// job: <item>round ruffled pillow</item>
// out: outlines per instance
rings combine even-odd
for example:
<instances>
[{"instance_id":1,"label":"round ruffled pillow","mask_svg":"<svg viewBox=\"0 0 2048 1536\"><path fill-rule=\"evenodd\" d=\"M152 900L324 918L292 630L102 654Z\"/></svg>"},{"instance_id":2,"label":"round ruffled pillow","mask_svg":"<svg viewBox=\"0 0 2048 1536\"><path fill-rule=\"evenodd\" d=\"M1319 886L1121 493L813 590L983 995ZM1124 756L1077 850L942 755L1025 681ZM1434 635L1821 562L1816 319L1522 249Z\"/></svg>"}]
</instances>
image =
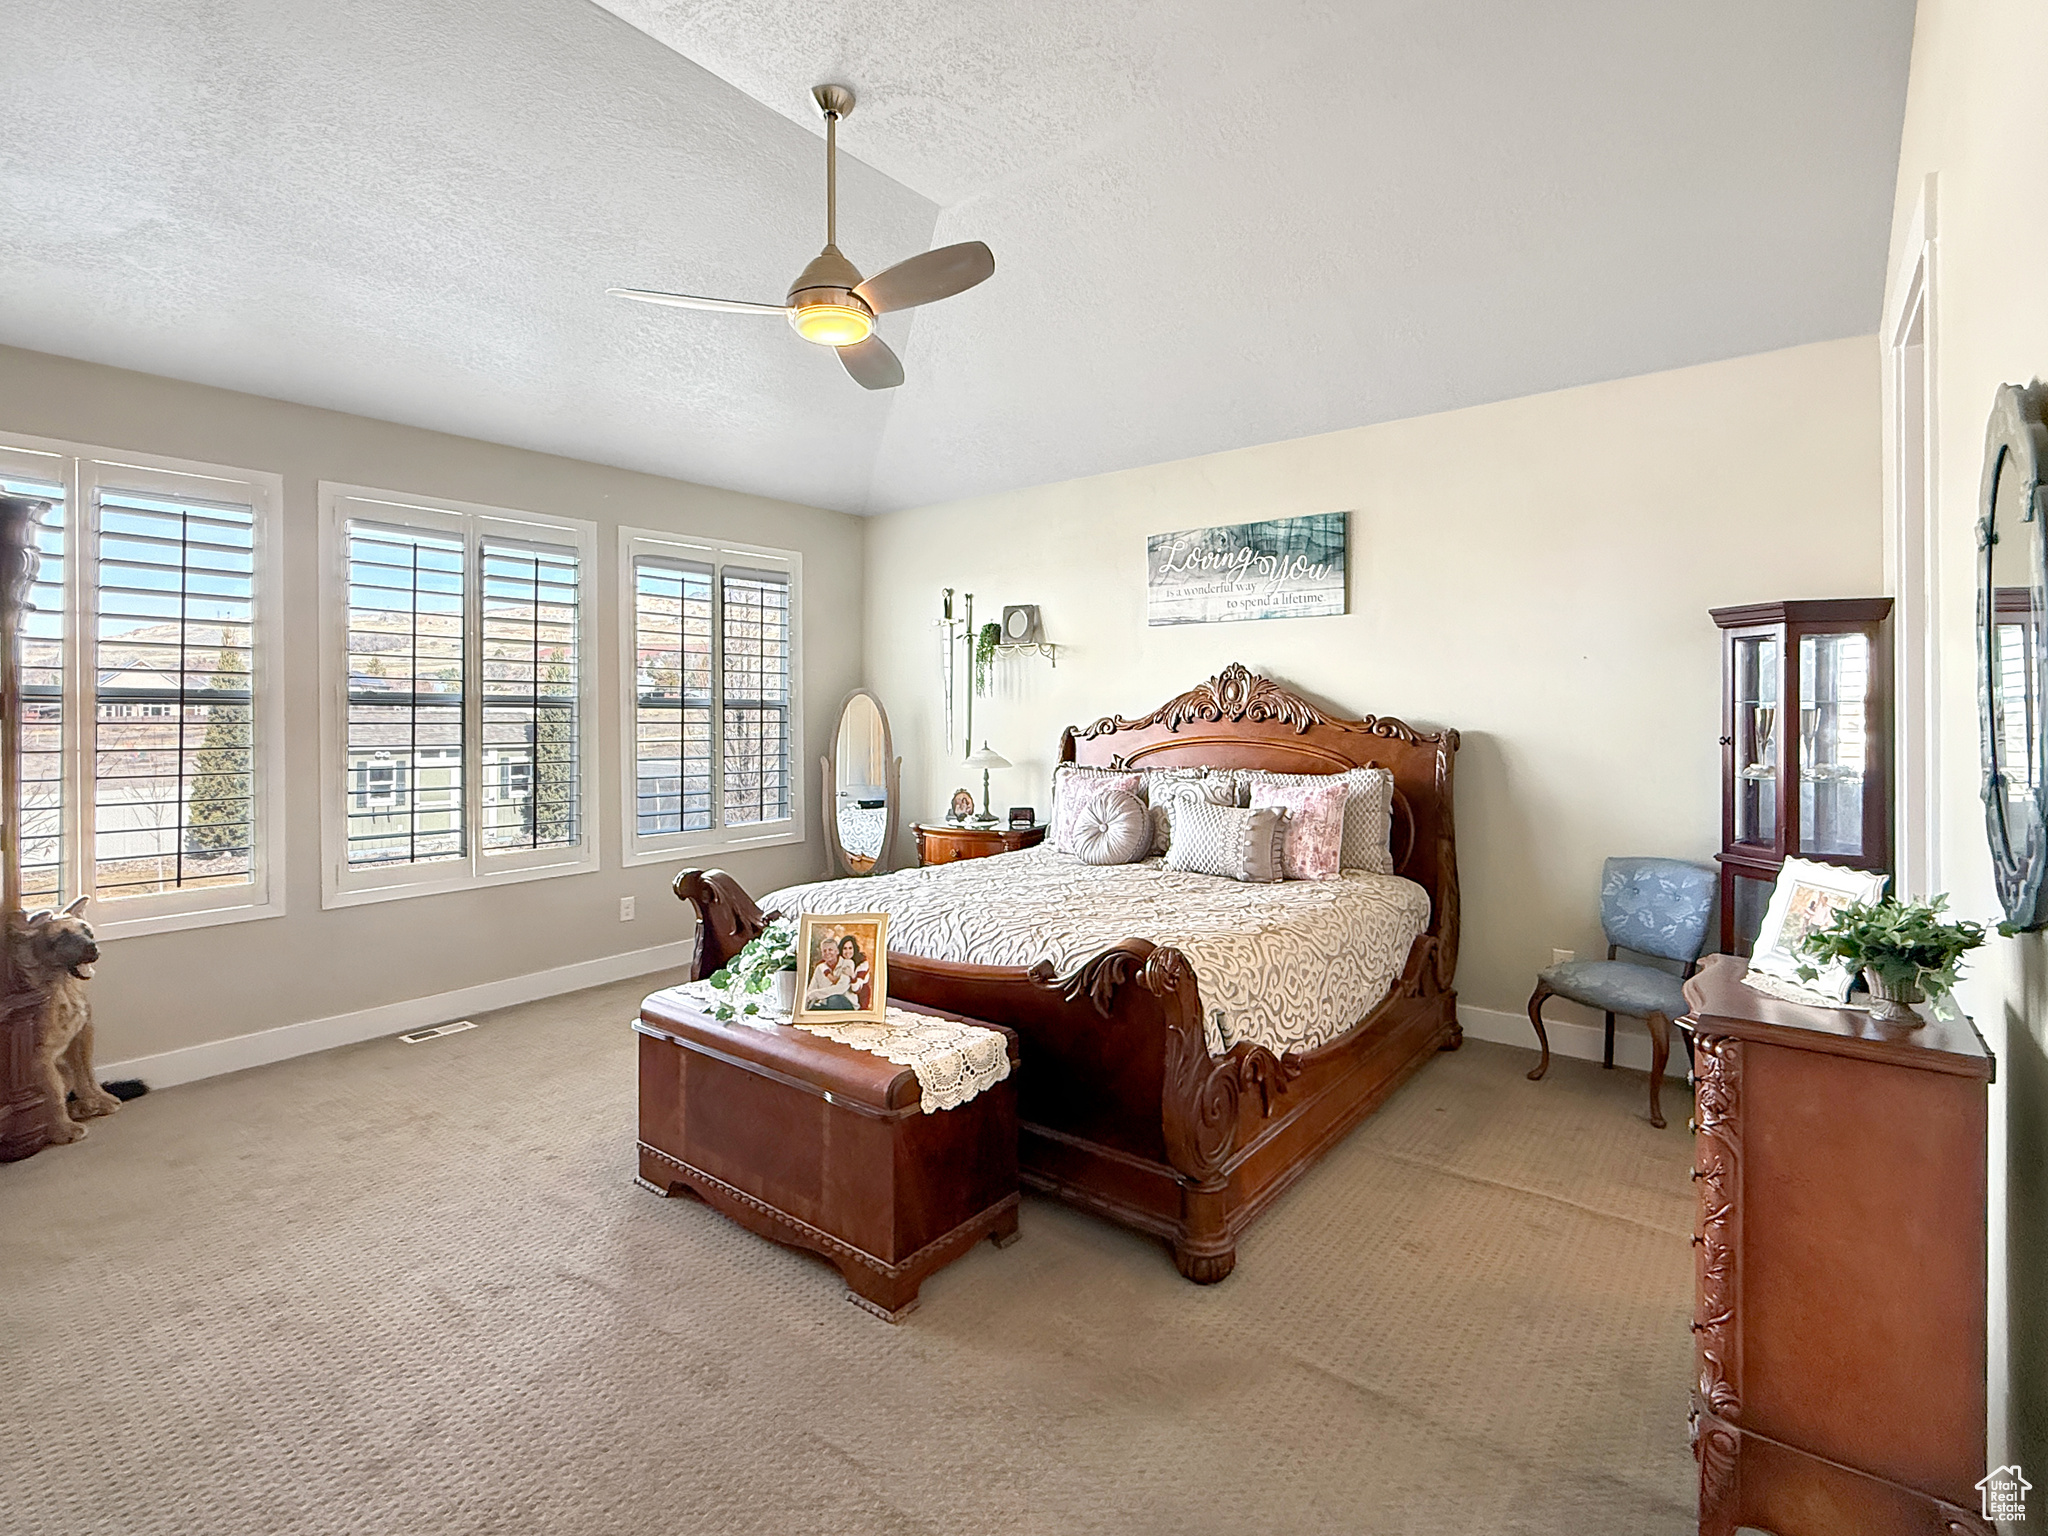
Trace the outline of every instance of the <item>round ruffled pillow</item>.
<instances>
[{"instance_id":1,"label":"round ruffled pillow","mask_svg":"<svg viewBox=\"0 0 2048 1536\"><path fill-rule=\"evenodd\" d=\"M1094 865L1126 864L1144 858L1151 848L1151 826L1145 802L1134 792L1112 789L1097 793L1076 808L1072 840L1074 854L1084 862Z\"/></svg>"}]
</instances>

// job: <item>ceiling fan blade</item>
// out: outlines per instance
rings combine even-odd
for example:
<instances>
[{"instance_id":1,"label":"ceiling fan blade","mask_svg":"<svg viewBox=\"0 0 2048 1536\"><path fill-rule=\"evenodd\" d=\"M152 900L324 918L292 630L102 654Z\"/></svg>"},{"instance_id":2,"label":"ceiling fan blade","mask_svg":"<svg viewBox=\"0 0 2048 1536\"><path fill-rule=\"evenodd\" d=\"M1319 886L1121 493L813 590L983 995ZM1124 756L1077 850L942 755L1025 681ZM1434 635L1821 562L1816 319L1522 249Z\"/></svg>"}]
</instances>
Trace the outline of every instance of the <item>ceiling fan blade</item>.
<instances>
[{"instance_id":1,"label":"ceiling fan blade","mask_svg":"<svg viewBox=\"0 0 2048 1536\"><path fill-rule=\"evenodd\" d=\"M761 304L745 301L710 298L646 290L613 287L605 291L610 296L665 306L734 313L758 313L786 316L787 306Z\"/></svg>"},{"instance_id":2,"label":"ceiling fan blade","mask_svg":"<svg viewBox=\"0 0 2048 1536\"><path fill-rule=\"evenodd\" d=\"M877 313L899 310L949 297L985 281L995 270L994 256L987 245L978 241L950 245L914 256L866 279L854 291Z\"/></svg>"},{"instance_id":3,"label":"ceiling fan blade","mask_svg":"<svg viewBox=\"0 0 2048 1536\"><path fill-rule=\"evenodd\" d=\"M902 384L905 377L900 360L878 335L872 334L863 341L835 349L847 372L865 388L872 390L893 388Z\"/></svg>"}]
</instances>

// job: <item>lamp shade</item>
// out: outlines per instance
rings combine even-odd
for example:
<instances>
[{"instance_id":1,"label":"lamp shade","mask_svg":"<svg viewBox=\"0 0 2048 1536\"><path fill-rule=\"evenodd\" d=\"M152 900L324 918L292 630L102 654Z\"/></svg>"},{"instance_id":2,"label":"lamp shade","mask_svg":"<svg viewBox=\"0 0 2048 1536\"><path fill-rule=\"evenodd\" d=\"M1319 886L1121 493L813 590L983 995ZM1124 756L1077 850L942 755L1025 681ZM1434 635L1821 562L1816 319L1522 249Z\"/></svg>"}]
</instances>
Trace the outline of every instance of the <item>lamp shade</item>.
<instances>
[{"instance_id":1,"label":"lamp shade","mask_svg":"<svg viewBox=\"0 0 2048 1536\"><path fill-rule=\"evenodd\" d=\"M1010 767L1012 763L991 749L985 741L983 747L965 759L964 766L971 767L979 767L985 770Z\"/></svg>"}]
</instances>

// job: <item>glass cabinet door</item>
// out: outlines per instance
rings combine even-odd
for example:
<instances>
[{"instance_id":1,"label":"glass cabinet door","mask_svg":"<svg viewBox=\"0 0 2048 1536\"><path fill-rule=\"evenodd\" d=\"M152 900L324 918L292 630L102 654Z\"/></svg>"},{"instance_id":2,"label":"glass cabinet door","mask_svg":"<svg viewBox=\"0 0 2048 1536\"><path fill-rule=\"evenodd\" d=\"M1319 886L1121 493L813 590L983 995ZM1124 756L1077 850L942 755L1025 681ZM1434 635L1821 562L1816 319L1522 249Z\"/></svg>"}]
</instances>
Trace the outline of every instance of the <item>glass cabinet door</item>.
<instances>
[{"instance_id":1,"label":"glass cabinet door","mask_svg":"<svg viewBox=\"0 0 2048 1536\"><path fill-rule=\"evenodd\" d=\"M1868 733L1871 651L1869 638L1859 630L1841 633L1801 635L1799 642L1800 747L1799 754L1799 852L1820 856L1865 856L1865 783L1870 766Z\"/></svg>"},{"instance_id":2,"label":"glass cabinet door","mask_svg":"<svg viewBox=\"0 0 2048 1536\"><path fill-rule=\"evenodd\" d=\"M1719 895L1722 949L1746 955L1788 856L1886 873L1891 859L1891 670L1889 598L1832 598L1747 603L1709 610L1722 639L1721 820ZM2000 635L1993 645L2019 646Z\"/></svg>"},{"instance_id":3,"label":"glass cabinet door","mask_svg":"<svg viewBox=\"0 0 2048 1536\"><path fill-rule=\"evenodd\" d=\"M1734 840L1740 843L1774 845L1778 837L1777 734L1779 707L1780 640L1769 634L1734 639L1734 743L1737 781L1734 799Z\"/></svg>"},{"instance_id":4,"label":"glass cabinet door","mask_svg":"<svg viewBox=\"0 0 2048 1536\"><path fill-rule=\"evenodd\" d=\"M1775 879L1731 871L1726 886L1731 915L1724 928L1732 937L1730 952L1745 956L1752 952L1754 938L1759 931L1775 885Z\"/></svg>"}]
</instances>

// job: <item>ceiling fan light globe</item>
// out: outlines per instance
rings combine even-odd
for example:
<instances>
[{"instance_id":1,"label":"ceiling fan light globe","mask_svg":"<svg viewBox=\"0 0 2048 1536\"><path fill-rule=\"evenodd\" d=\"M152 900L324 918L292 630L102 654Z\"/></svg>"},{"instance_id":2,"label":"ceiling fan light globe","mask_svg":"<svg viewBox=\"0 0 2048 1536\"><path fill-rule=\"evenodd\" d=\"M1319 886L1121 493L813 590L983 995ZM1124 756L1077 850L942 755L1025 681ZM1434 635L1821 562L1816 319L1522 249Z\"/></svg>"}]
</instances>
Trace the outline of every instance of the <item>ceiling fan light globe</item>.
<instances>
[{"instance_id":1,"label":"ceiling fan light globe","mask_svg":"<svg viewBox=\"0 0 2048 1536\"><path fill-rule=\"evenodd\" d=\"M835 289L814 290L792 294L789 311L790 324L803 339L823 346L840 347L856 344L867 339L874 328L874 315L865 303L847 291Z\"/></svg>"}]
</instances>

